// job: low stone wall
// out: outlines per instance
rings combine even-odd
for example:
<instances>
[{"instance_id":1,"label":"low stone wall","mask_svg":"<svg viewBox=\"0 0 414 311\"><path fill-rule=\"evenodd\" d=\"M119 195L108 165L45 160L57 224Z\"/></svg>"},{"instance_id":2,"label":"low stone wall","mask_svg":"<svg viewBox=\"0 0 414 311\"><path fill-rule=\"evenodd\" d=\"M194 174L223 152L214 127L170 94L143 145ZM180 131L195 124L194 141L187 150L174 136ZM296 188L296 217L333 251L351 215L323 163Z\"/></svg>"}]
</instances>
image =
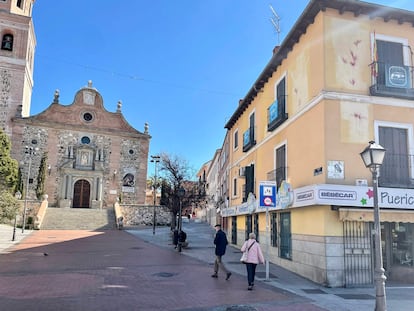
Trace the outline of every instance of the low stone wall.
<instances>
[{"instance_id":1,"label":"low stone wall","mask_svg":"<svg viewBox=\"0 0 414 311\"><path fill-rule=\"evenodd\" d=\"M39 230L42 224L46 211L46 210L48 207L48 195L44 195L43 198L43 202L42 200L41 205L36 214L34 222L34 229Z\"/></svg>"},{"instance_id":2,"label":"low stone wall","mask_svg":"<svg viewBox=\"0 0 414 311\"><path fill-rule=\"evenodd\" d=\"M150 205L138 205L120 204L120 208L124 219L123 225L126 226L148 225L153 225L153 215L154 207ZM167 207L163 206L155 206L156 214L156 226L169 226L171 223L171 213Z\"/></svg>"}]
</instances>

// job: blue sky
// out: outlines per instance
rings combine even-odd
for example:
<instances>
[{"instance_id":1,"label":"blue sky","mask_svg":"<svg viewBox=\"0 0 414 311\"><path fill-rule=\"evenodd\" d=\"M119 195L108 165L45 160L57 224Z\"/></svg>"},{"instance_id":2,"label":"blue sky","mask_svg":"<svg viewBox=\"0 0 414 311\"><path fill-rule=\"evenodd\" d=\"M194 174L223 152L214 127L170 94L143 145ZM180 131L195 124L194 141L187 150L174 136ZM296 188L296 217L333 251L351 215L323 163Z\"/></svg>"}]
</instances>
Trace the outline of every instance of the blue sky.
<instances>
[{"instance_id":1,"label":"blue sky","mask_svg":"<svg viewBox=\"0 0 414 311\"><path fill-rule=\"evenodd\" d=\"M280 17L280 43L306 7L308 0L207 0L137 0L131 1L93 0L52 1L39 0L34 3L33 16L37 41L31 114L40 113L51 104L55 90L60 89L60 103L72 104L75 93L90 80L103 97L105 107L108 111L115 112L119 99L123 104L122 111L128 122L138 130L143 131L145 122L149 122L149 131L152 138L150 144L150 155L165 152L184 158L196 170L213 157L215 150L222 146L225 133L224 126L237 107L239 99L244 97L271 57L273 48L278 44L278 36L269 19L272 15L269 7L270 3ZM409 0L393 1L369 1L414 11L414 1Z\"/></svg>"}]
</instances>

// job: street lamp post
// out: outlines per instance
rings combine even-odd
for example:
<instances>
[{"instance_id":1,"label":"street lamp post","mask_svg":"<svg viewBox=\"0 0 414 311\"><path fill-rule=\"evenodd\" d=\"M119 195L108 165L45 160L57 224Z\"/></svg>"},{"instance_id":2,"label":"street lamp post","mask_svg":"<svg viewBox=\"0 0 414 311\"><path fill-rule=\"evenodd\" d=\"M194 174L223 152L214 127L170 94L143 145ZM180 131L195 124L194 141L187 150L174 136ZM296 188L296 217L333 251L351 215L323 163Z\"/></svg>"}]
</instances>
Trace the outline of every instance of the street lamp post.
<instances>
[{"instance_id":1,"label":"street lamp post","mask_svg":"<svg viewBox=\"0 0 414 311\"><path fill-rule=\"evenodd\" d=\"M154 167L155 172L154 177L154 182L153 186L154 196L153 201L154 199L153 212L153 235L155 235L156 221L156 201L157 187L158 189L157 182L157 165L160 161L160 156L156 155L155 156L151 156L151 162L154 163L155 169Z\"/></svg>"},{"instance_id":2,"label":"street lamp post","mask_svg":"<svg viewBox=\"0 0 414 311\"><path fill-rule=\"evenodd\" d=\"M177 194L179 198L179 210L178 229L178 241L177 248L178 246L178 250L180 253L182 249L182 245L180 237L181 237L182 225L182 198L183 198L185 194L185 190L182 186L178 189L178 193Z\"/></svg>"},{"instance_id":3,"label":"street lamp post","mask_svg":"<svg viewBox=\"0 0 414 311\"><path fill-rule=\"evenodd\" d=\"M375 276L376 298L375 311L386 311L386 302L385 283L386 277L384 273L381 240L380 213L378 203L378 168L382 165L386 150L381 145L377 144L373 141L370 141L368 145L360 154L365 165L372 172L374 199L374 230L375 260Z\"/></svg>"},{"instance_id":4,"label":"street lamp post","mask_svg":"<svg viewBox=\"0 0 414 311\"><path fill-rule=\"evenodd\" d=\"M13 230L12 241L15 241L16 234L17 220L17 210L16 212L14 221ZM15 194L15 198L18 200L20 200L22 195L20 191L17 191Z\"/></svg>"},{"instance_id":5,"label":"street lamp post","mask_svg":"<svg viewBox=\"0 0 414 311\"><path fill-rule=\"evenodd\" d=\"M25 149L25 153L29 155L29 159L27 176L26 183L26 189L24 199L23 221L22 226L22 233L24 233L24 232L26 221L27 208L27 204L29 188L30 175L32 159L32 155L36 154L36 152L34 152L38 150L38 148L35 148L26 146Z\"/></svg>"}]
</instances>

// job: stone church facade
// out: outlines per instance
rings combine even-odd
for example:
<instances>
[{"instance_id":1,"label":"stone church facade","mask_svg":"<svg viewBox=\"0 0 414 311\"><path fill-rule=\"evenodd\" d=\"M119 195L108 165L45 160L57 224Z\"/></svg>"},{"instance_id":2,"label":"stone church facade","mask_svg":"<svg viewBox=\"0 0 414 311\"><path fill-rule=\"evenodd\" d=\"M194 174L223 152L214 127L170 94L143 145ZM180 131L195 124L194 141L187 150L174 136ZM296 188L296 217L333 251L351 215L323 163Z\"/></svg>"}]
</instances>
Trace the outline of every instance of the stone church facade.
<instances>
[{"instance_id":1,"label":"stone church facade","mask_svg":"<svg viewBox=\"0 0 414 311\"><path fill-rule=\"evenodd\" d=\"M0 128L10 137L12 144L12 156L18 160L25 191L28 184L27 199L36 199L39 185L44 185L43 193L48 195L49 206L64 208L101 208L110 207L117 201L128 204L145 204L145 197L148 155L150 137L147 124L142 132L135 129L126 121L122 113L122 105L119 101L115 112L110 112L105 109L102 97L90 82L76 93L72 104L66 105L59 103L59 91L55 93L51 104L45 111L30 117L30 108L33 83L34 56L36 44L36 39L32 19L33 0L1 0L0 8ZM42 181L38 178L43 176L38 170L42 167L46 167L46 173Z\"/></svg>"},{"instance_id":2,"label":"stone church facade","mask_svg":"<svg viewBox=\"0 0 414 311\"><path fill-rule=\"evenodd\" d=\"M121 111L122 103L118 103L116 112L109 112L104 108L102 95L90 83L86 86L80 89L75 95L73 103L69 105L62 105L59 101L59 91L55 93L53 102L45 111L30 117L13 117L13 147L15 157L21 161L28 161L27 157L32 156L30 175L28 175L28 165L21 166L22 176L30 176L29 181L30 188L29 195L34 195L38 180L37 176L41 163L42 157L46 158L47 170L45 181L45 192L49 197L49 206L64 208L100 208L109 206L118 201L129 204L145 204L145 196L147 169L147 161L150 138L146 124L143 132L138 131L128 124ZM27 152L27 148L31 148L35 153Z\"/></svg>"}]
</instances>

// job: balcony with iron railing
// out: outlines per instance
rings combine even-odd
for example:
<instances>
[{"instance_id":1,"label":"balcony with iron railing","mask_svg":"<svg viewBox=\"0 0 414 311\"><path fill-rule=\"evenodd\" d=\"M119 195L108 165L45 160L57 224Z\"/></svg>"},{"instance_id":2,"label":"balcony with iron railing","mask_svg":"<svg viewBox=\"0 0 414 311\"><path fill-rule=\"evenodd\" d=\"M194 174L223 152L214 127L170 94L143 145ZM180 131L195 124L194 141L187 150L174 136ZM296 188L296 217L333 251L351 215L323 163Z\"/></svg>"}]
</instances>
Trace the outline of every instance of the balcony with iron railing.
<instances>
[{"instance_id":1,"label":"balcony with iron railing","mask_svg":"<svg viewBox=\"0 0 414 311\"><path fill-rule=\"evenodd\" d=\"M243 152L246 152L253 147L256 143L255 137L256 139L255 131L255 127L249 127L243 134Z\"/></svg>"},{"instance_id":2,"label":"balcony with iron railing","mask_svg":"<svg viewBox=\"0 0 414 311\"><path fill-rule=\"evenodd\" d=\"M377 96L393 97L414 100L413 75L413 67L380 62L374 62L370 64L372 75L374 78L374 84L370 86L370 95Z\"/></svg>"},{"instance_id":3,"label":"balcony with iron railing","mask_svg":"<svg viewBox=\"0 0 414 311\"><path fill-rule=\"evenodd\" d=\"M277 188L279 188L283 180L286 180L286 167L280 167L278 168L268 172L267 175L267 180L270 181L275 181L277 186Z\"/></svg>"},{"instance_id":4,"label":"balcony with iron railing","mask_svg":"<svg viewBox=\"0 0 414 311\"><path fill-rule=\"evenodd\" d=\"M284 101L280 101L276 100L268 107L267 111L268 117L268 123L267 125L268 131L272 131L281 125L288 118L288 114L286 113L285 112L284 105Z\"/></svg>"},{"instance_id":5,"label":"balcony with iron railing","mask_svg":"<svg viewBox=\"0 0 414 311\"><path fill-rule=\"evenodd\" d=\"M378 183L380 187L403 188L414 188L414 155L406 154L401 154L385 153L384 161L380 168L379 174Z\"/></svg>"}]
</instances>

